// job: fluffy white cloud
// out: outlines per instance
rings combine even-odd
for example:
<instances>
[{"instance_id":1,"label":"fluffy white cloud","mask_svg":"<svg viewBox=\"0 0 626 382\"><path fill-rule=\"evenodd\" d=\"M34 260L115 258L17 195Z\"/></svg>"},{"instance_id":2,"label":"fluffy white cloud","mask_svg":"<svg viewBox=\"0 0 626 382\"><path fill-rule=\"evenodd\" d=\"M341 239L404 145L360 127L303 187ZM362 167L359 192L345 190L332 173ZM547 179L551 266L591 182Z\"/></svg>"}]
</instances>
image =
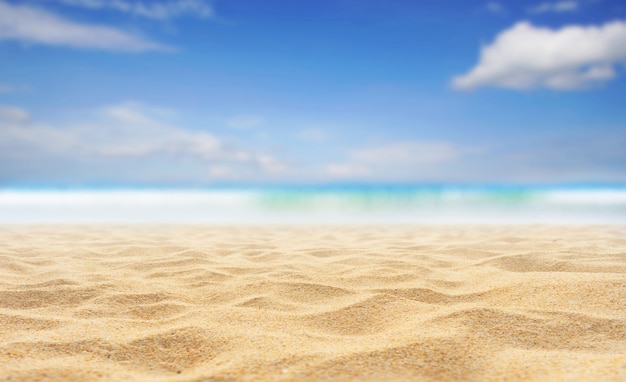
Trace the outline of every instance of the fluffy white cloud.
<instances>
[{"instance_id":1,"label":"fluffy white cloud","mask_svg":"<svg viewBox=\"0 0 626 382\"><path fill-rule=\"evenodd\" d=\"M493 43L482 48L478 64L469 72L453 79L452 84L456 89L471 89L488 85L519 89L527 89L541 87L563 90L583 88L611 79L616 76L615 65L626 61L626 21L613 21L600 26L568 26L555 30L548 28L537 27L527 22L520 22L498 35Z\"/></svg>"},{"instance_id":2,"label":"fluffy white cloud","mask_svg":"<svg viewBox=\"0 0 626 382\"><path fill-rule=\"evenodd\" d=\"M235 143L229 143L205 131L193 130L162 122L153 116L159 114L159 109L150 109L134 102L102 108L99 121L95 115L92 123L58 127L31 121L26 112L16 108L0 107L0 163L12 163L11 167L0 166L0 180L28 177L38 172L66 182L70 176L77 179L118 180L123 177L136 182L145 181L148 173L154 182L185 181L199 184L218 179L246 177L252 179L280 174L288 170L286 165L270 153L260 150L243 148Z\"/></svg>"},{"instance_id":3,"label":"fluffy white cloud","mask_svg":"<svg viewBox=\"0 0 626 382\"><path fill-rule=\"evenodd\" d=\"M35 7L15 5L0 1L0 40L15 40L33 43L115 51L140 52L154 50L172 50L167 47L144 38L112 27L86 24L67 20L47 11Z\"/></svg>"},{"instance_id":4,"label":"fluffy white cloud","mask_svg":"<svg viewBox=\"0 0 626 382\"><path fill-rule=\"evenodd\" d=\"M207 18L213 16L213 10L210 5L201 0L175 0L164 2L142 2L122 0L53 0L69 6L76 6L95 10L100 9L109 9L154 19L167 19L177 17L184 15L191 15L202 18Z\"/></svg>"},{"instance_id":5,"label":"fluffy white cloud","mask_svg":"<svg viewBox=\"0 0 626 382\"><path fill-rule=\"evenodd\" d=\"M534 13L541 13L554 12L559 13L576 11L579 7L578 1L568 0L564 1L550 2L544 2L533 7L529 8L529 12Z\"/></svg>"}]
</instances>

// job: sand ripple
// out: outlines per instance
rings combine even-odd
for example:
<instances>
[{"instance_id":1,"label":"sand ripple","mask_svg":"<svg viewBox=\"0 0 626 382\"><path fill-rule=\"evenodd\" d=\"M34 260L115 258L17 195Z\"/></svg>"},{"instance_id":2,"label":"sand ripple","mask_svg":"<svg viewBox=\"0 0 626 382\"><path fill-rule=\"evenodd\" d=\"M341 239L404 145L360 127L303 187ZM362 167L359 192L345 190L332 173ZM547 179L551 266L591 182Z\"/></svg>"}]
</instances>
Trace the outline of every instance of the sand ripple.
<instances>
[{"instance_id":1,"label":"sand ripple","mask_svg":"<svg viewBox=\"0 0 626 382\"><path fill-rule=\"evenodd\" d=\"M162 381L295 380L597 380L626 381L626 226L517 226L499 227L447 226L266 226L115 226L61 227L25 226L3 228L0 232L0 380L139 380Z\"/></svg>"}]
</instances>

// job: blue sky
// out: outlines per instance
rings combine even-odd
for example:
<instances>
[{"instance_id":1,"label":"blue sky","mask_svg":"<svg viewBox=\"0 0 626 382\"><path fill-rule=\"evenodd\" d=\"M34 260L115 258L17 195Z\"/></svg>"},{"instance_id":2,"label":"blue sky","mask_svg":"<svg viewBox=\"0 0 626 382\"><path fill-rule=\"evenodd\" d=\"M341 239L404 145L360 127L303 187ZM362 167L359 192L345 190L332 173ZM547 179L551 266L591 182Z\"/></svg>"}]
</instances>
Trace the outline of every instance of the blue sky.
<instances>
[{"instance_id":1,"label":"blue sky","mask_svg":"<svg viewBox=\"0 0 626 382\"><path fill-rule=\"evenodd\" d=\"M626 183L626 3L618 0L516 1L335 1L175 0L152 2L129 0L0 0L0 186L199 186L221 184L436 183Z\"/></svg>"}]
</instances>

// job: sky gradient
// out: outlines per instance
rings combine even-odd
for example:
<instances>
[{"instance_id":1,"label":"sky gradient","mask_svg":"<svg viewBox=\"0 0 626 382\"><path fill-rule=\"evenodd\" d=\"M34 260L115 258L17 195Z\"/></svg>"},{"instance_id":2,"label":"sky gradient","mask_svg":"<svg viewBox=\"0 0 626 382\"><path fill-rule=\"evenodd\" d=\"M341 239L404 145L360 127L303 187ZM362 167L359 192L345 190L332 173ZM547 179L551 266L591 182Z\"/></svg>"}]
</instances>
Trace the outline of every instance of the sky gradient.
<instances>
[{"instance_id":1,"label":"sky gradient","mask_svg":"<svg viewBox=\"0 0 626 382\"><path fill-rule=\"evenodd\" d=\"M614 0L463 2L343 0L309 2L237 0L173 0L160 2L85 0L0 1L0 187L82 187L99 186L132 187L177 187L219 185L390 183L520 184L626 183L626 2Z\"/></svg>"}]
</instances>

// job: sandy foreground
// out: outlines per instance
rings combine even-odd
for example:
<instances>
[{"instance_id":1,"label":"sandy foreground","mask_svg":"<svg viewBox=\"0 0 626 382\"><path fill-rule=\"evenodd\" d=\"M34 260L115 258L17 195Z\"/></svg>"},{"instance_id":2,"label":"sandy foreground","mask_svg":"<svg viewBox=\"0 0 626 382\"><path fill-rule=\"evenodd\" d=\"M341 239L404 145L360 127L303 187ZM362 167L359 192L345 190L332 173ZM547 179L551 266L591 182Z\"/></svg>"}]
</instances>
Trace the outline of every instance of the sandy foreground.
<instances>
[{"instance_id":1,"label":"sandy foreground","mask_svg":"<svg viewBox=\"0 0 626 382\"><path fill-rule=\"evenodd\" d=\"M267 226L135 226L5 226L0 229L0 380L133 380L212 381L235 380L545 380L626 381L626 227L620 226Z\"/></svg>"}]
</instances>

